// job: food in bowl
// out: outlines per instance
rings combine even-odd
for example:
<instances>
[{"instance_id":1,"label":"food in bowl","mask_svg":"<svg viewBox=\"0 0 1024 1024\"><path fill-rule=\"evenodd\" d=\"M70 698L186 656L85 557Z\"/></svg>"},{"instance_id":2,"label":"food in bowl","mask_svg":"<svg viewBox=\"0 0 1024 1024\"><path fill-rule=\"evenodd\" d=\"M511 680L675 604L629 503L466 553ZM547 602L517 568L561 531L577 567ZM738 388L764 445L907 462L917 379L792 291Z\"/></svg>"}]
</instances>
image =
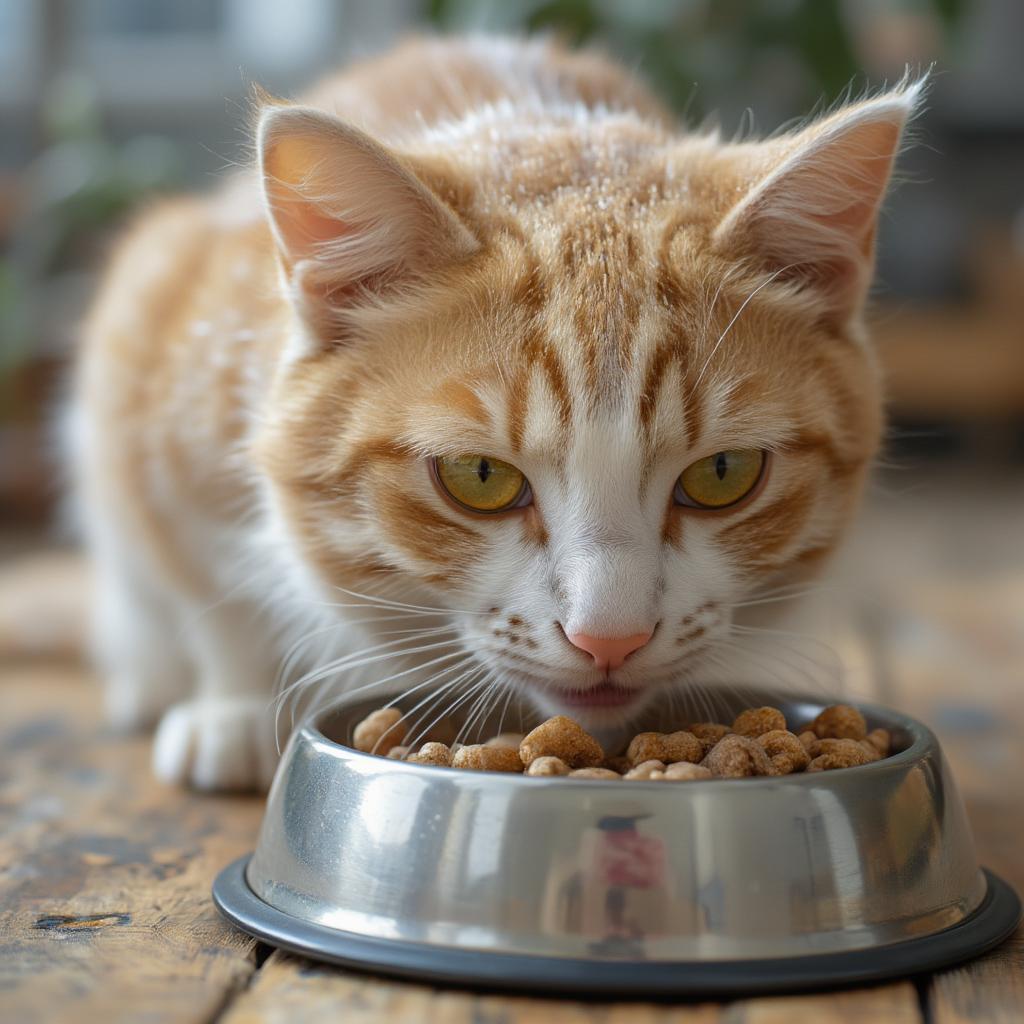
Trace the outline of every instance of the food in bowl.
<instances>
[{"instance_id":1,"label":"food in bowl","mask_svg":"<svg viewBox=\"0 0 1024 1024\"><path fill-rule=\"evenodd\" d=\"M848 704L827 706L810 722L791 730L782 710L768 706L744 709L731 723L699 722L669 733L643 732L634 736L623 753L609 755L579 723L566 716L553 716L525 735L502 733L480 744L449 744L432 739L414 750L402 743L407 737L400 710L391 706L373 711L355 727L352 746L361 751L417 764L457 769L520 773L530 777L561 777L617 780L678 781L784 775L835 770L867 764L889 756L893 742L889 731L881 728L869 731L862 713Z\"/></svg>"}]
</instances>

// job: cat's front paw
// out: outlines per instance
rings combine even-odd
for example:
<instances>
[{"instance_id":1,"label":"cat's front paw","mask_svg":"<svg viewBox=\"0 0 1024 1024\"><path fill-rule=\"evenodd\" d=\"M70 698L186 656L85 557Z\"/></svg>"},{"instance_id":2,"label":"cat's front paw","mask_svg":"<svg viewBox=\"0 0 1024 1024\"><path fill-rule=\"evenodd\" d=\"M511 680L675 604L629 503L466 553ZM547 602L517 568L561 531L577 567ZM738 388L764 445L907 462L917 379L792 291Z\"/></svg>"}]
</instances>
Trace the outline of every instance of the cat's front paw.
<instances>
[{"instance_id":1,"label":"cat's front paw","mask_svg":"<svg viewBox=\"0 0 1024 1024\"><path fill-rule=\"evenodd\" d=\"M153 750L153 769L158 778L166 782L189 785L197 789L211 791L265 790L271 782L278 758L274 732L273 713L266 697L226 697L198 699L174 706L164 715L156 732Z\"/></svg>"}]
</instances>

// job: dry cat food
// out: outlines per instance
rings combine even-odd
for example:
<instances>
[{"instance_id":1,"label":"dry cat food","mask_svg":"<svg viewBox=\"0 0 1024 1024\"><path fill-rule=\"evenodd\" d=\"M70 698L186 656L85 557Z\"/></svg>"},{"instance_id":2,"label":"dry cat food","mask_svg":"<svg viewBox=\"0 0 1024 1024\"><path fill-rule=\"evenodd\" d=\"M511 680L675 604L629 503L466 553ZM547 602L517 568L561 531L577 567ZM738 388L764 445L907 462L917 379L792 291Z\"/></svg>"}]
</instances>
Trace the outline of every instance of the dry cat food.
<instances>
[{"instance_id":1,"label":"dry cat food","mask_svg":"<svg viewBox=\"0 0 1024 1024\"><path fill-rule=\"evenodd\" d=\"M772 707L749 708L741 712L730 725L704 721L670 733L645 732L635 735L623 754L607 756L598 741L573 720L562 715L550 718L527 734L503 733L482 743L467 745L427 741L416 751L402 744L407 735L398 708L377 709L355 727L353 744L358 750L423 765L574 778L674 781L783 775L853 767L882 759L891 753L891 736L886 729L869 730L859 710L843 704L827 707L812 721L791 731L782 710Z\"/></svg>"}]
</instances>

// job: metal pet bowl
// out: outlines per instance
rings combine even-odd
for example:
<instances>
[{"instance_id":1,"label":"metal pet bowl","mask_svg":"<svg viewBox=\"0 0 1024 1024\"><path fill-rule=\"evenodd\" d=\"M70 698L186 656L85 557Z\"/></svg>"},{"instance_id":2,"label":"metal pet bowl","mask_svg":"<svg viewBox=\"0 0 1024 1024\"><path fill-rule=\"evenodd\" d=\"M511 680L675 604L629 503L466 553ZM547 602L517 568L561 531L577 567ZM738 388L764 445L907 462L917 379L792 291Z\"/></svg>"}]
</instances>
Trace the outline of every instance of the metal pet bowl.
<instances>
[{"instance_id":1,"label":"metal pet bowl","mask_svg":"<svg viewBox=\"0 0 1024 1024\"><path fill-rule=\"evenodd\" d=\"M373 705L364 701L317 720L294 733L276 775L255 853L228 866L215 881L214 900L228 920L272 945L346 966L461 985L603 994L702 995L829 987L910 974L947 966L994 947L1011 933L1020 919L1021 903L1007 883L979 867L959 795L935 737L923 724L886 708L861 704L870 726L891 729L898 753L880 762L840 771L765 778L680 783L542 778L417 766L357 752L340 744ZM781 702L790 723L810 720L824 705L808 699Z\"/></svg>"}]
</instances>

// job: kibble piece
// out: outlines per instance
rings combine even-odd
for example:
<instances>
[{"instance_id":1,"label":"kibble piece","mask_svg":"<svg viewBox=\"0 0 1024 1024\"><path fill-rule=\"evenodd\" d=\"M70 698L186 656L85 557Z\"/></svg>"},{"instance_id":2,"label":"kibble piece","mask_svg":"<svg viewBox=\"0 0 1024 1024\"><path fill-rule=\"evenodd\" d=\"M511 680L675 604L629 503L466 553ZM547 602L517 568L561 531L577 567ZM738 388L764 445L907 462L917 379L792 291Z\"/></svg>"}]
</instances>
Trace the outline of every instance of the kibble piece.
<instances>
[{"instance_id":1,"label":"kibble piece","mask_svg":"<svg viewBox=\"0 0 1024 1024\"><path fill-rule=\"evenodd\" d=\"M416 754L410 755L407 759L410 763L448 767L452 765L452 753L447 745L439 742L428 742L423 744Z\"/></svg>"},{"instance_id":2,"label":"kibble piece","mask_svg":"<svg viewBox=\"0 0 1024 1024\"><path fill-rule=\"evenodd\" d=\"M705 756L717 742L732 731L730 727L723 724L706 722L689 725L689 732L696 736L702 745Z\"/></svg>"},{"instance_id":3,"label":"kibble piece","mask_svg":"<svg viewBox=\"0 0 1024 1024\"><path fill-rule=\"evenodd\" d=\"M511 749L518 749L524 737L523 733L517 733L508 732L501 733L487 740L484 745L490 747L507 747Z\"/></svg>"},{"instance_id":4,"label":"kibble piece","mask_svg":"<svg viewBox=\"0 0 1024 1024\"><path fill-rule=\"evenodd\" d=\"M393 746L387 753L386 757L390 759L396 759L400 760L405 759L410 752L411 748L403 745Z\"/></svg>"},{"instance_id":5,"label":"kibble piece","mask_svg":"<svg viewBox=\"0 0 1024 1024\"><path fill-rule=\"evenodd\" d=\"M619 774L624 775L631 770L632 765L627 756L623 755L606 756L601 766L616 772Z\"/></svg>"},{"instance_id":6,"label":"kibble piece","mask_svg":"<svg viewBox=\"0 0 1024 1024\"><path fill-rule=\"evenodd\" d=\"M721 739L700 763L710 770L715 777L724 778L731 778L768 775L772 773L772 765L764 748L752 738L730 734Z\"/></svg>"},{"instance_id":7,"label":"kibble piece","mask_svg":"<svg viewBox=\"0 0 1024 1024\"><path fill-rule=\"evenodd\" d=\"M822 752L811 760L806 770L812 772L859 766L870 762L872 759L857 740L826 738L821 741Z\"/></svg>"},{"instance_id":8,"label":"kibble piece","mask_svg":"<svg viewBox=\"0 0 1024 1024\"><path fill-rule=\"evenodd\" d=\"M376 710L369 715L356 726L353 735L353 742L355 749L365 752L385 755L395 746L401 744L406 734L405 724L401 721L403 714L398 708L390 707Z\"/></svg>"},{"instance_id":9,"label":"kibble piece","mask_svg":"<svg viewBox=\"0 0 1024 1024\"><path fill-rule=\"evenodd\" d=\"M632 780L636 779L640 779L644 780L649 779L654 772L663 773L666 766L661 760L652 759L637 765L629 770L624 774L624 778Z\"/></svg>"},{"instance_id":10,"label":"kibble piece","mask_svg":"<svg viewBox=\"0 0 1024 1024\"><path fill-rule=\"evenodd\" d=\"M703 758L703 746L700 740L689 731L683 730L667 734L663 734L661 738L663 755L661 759L668 764L682 762L697 763Z\"/></svg>"},{"instance_id":11,"label":"kibble piece","mask_svg":"<svg viewBox=\"0 0 1024 1024\"><path fill-rule=\"evenodd\" d=\"M599 766L604 761L604 752L597 740L588 733L576 722L564 716L554 716L538 726L524 737L518 752L523 763L528 765L541 756L557 756L573 769Z\"/></svg>"},{"instance_id":12,"label":"kibble piece","mask_svg":"<svg viewBox=\"0 0 1024 1024\"><path fill-rule=\"evenodd\" d=\"M877 751L881 757L888 757L891 751L892 739L889 730L882 728L877 728L869 732L866 737L866 741L872 745Z\"/></svg>"},{"instance_id":13,"label":"kibble piece","mask_svg":"<svg viewBox=\"0 0 1024 1024\"><path fill-rule=\"evenodd\" d=\"M599 767L587 767L570 771L569 776L571 778L608 779L616 780L621 779L620 775L612 770Z\"/></svg>"},{"instance_id":14,"label":"kibble piece","mask_svg":"<svg viewBox=\"0 0 1024 1024\"><path fill-rule=\"evenodd\" d=\"M810 754L798 737L785 730L773 730L757 737L757 741L765 750L771 762L773 775L784 775L804 771L811 760Z\"/></svg>"},{"instance_id":15,"label":"kibble piece","mask_svg":"<svg viewBox=\"0 0 1024 1024\"><path fill-rule=\"evenodd\" d=\"M552 756L543 756L533 760L525 772L530 776L564 776L570 774L571 769L560 758Z\"/></svg>"},{"instance_id":16,"label":"kibble piece","mask_svg":"<svg viewBox=\"0 0 1024 1024\"><path fill-rule=\"evenodd\" d=\"M473 744L461 747L452 757L452 767L473 770L507 772L522 772L523 766L518 751L505 747L487 747L482 744Z\"/></svg>"},{"instance_id":17,"label":"kibble piece","mask_svg":"<svg viewBox=\"0 0 1024 1024\"><path fill-rule=\"evenodd\" d=\"M868 755L870 761L876 761L882 759L883 755L879 752L877 748L865 738L862 740L856 741Z\"/></svg>"},{"instance_id":18,"label":"kibble piece","mask_svg":"<svg viewBox=\"0 0 1024 1024\"><path fill-rule=\"evenodd\" d=\"M666 767L660 775L660 779L666 781L697 781L712 778L713 774L710 769L702 765L686 762L677 762Z\"/></svg>"},{"instance_id":19,"label":"kibble piece","mask_svg":"<svg viewBox=\"0 0 1024 1024\"><path fill-rule=\"evenodd\" d=\"M634 767L647 761L654 760L661 760L662 747L661 740L662 734L654 732L644 732L634 736L627 749L626 757Z\"/></svg>"},{"instance_id":20,"label":"kibble piece","mask_svg":"<svg viewBox=\"0 0 1024 1024\"><path fill-rule=\"evenodd\" d=\"M849 705L839 704L825 708L808 727L820 738L850 739L857 740L864 739L868 733L864 716L855 708Z\"/></svg>"},{"instance_id":21,"label":"kibble piece","mask_svg":"<svg viewBox=\"0 0 1024 1024\"><path fill-rule=\"evenodd\" d=\"M798 738L801 743L809 753L814 749L818 741L818 736L812 731L807 729L798 733Z\"/></svg>"},{"instance_id":22,"label":"kibble piece","mask_svg":"<svg viewBox=\"0 0 1024 1024\"><path fill-rule=\"evenodd\" d=\"M660 760L667 764L682 761L697 763L703 756L703 746L700 740L689 731L683 730L668 734L649 732L637 734L628 747L626 757L633 767L650 760Z\"/></svg>"},{"instance_id":23,"label":"kibble piece","mask_svg":"<svg viewBox=\"0 0 1024 1024\"><path fill-rule=\"evenodd\" d=\"M750 708L740 713L733 722L732 731L739 735L755 738L768 732L788 730L784 714L776 708L766 706L757 708Z\"/></svg>"}]
</instances>

